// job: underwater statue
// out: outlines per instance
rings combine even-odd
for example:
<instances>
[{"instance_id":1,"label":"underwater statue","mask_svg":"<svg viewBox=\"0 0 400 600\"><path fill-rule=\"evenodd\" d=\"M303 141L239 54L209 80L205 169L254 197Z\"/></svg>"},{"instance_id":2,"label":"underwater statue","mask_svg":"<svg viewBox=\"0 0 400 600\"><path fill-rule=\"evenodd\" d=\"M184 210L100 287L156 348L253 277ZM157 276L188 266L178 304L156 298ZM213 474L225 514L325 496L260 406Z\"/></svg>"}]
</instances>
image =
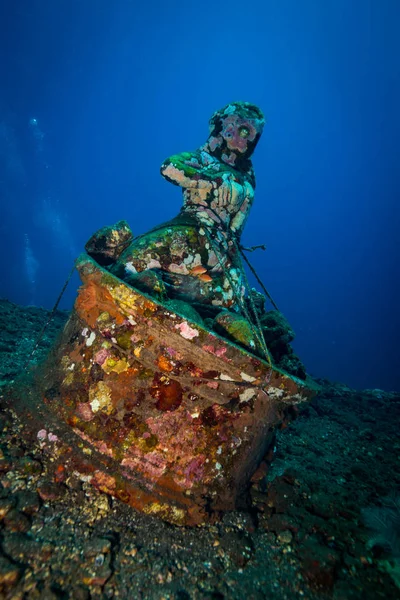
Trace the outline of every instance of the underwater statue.
<instances>
[{"instance_id":1,"label":"underwater statue","mask_svg":"<svg viewBox=\"0 0 400 600\"><path fill-rule=\"evenodd\" d=\"M250 158L261 136L265 120L260 109L249 103L235 102L214 113L210 121L210 132L207 142L194 152L185 152L168 158L161 167L161 173L165 179L183 189L183 208L176 218L135 239L123 252L110 270L122 279L136 281L132 275L151 269L159 281L159 289L165 289L167 296L202 304L207 304L239 310L244 293L238 249L240 238L254 198L255 178Z\"/></svg>"},{"instance_id":2,"label":"underwater statue","mask_svg":"<svg viewBox=\"0 0 400 600\"><path fill-rule=\"evenodd\" d=\"M148 232L134 238L127 221L120 221L114 225L102 228L91 237L85 246L87 253L111 273L135 288L170 306L171 310L182 314L269 361L273 358L276 365L297 376L305 378L305 369L290 346L294 334L284 317L278 310L264 311L265 296L249 288L242 262L243 250L240 239L254 199L255 179L251 158L263 131L265 121L262 111L255 105L245 102L232 102L213 114L209 122L209 135L206 143L196 150L171 156L161 165L161 174L168 181L183 188L183 207L176 217L155 227Z\"/></svg>"},{"instance_id":3,"label":"underwater statue","mask_svg":"<svg viewBox=\"0 0 400 600\"><path fill-rule=\"evenodd\" d=\"M244 291L237 245L254 198L255 177L250 158L262 133L264 122L262 112L254 105L242 102L235 102L214 113L210 121L210 132L207 142L194 152L185 152L168 158L161 167L161 173L167 180L183 188L183 207L177 217L132 240L128 246L120 245L121 253L112 265L108 264L110 271L126 281L158 291L161 296L176 298L193 303L209 304L238 310ZM94 245L101 233L104 245L109 246L102 229L91 239L86 247L89 254L93 255ZM146 277L136 275L150 270Z\"/></svg>"},{"instance_id":4,"label":"underwater statue","mask_svg":"<svg viewBox=\"0 0 400 600\"><path fill-rule=\"evenodd\" d=\"M37 386L46 405L68 429L57 438L69 440L72 432L80 442L67 441L72 456L65 468L81 473L85 480L141 511L179 525L197 525L217 520L222 512L246 505L249 480L264 456L273 446L276 427L288 422L299 404L316 394L316 388L290 347L293 332L279 310L264 311L265 296L249 289L241 258L240 236L253 201L255 182L250 158L261 135L264 121L261 111L250 103L231 103L211 117L209 140L195 152L173 156L164 162L160 172L169 181L183 188L184 206L177 217L135 238L125 220L94 233L75 264L82 281L70 318L37 377Z\"/></svg>"},{"instance_id":5,"label":"underwater statue","mask_svg":"<svg viewBox=\"0 0 400 600\"><path fill-rule=\"evenodd\" d=\"M161 165L161 173L166 180L183 188L183 206L178 216L145 234L132 239L125 221L116 227L104 229L94 235L85 247L88 253L108 266L112 273L135 287L164 300L169 298L188 303L203 317L211 315L217 319L219 329L227 331L236 341L253 349L257 348L257 338L246 315L244 278L240 254L240 238L254 198L255 179L251 157L263 131L264 119L261 109L247 102L234 102L215 112L210 120L210 132L206 143L194 152L184 152L169 158ZM204 309L207 305L217 308L213 313ZM218 315L222 308L236 313L228 315L224 312ZM117 232L119 244L115 245ZM110 256L110 243L113 250Z\"/></svg>"}]
</instances>

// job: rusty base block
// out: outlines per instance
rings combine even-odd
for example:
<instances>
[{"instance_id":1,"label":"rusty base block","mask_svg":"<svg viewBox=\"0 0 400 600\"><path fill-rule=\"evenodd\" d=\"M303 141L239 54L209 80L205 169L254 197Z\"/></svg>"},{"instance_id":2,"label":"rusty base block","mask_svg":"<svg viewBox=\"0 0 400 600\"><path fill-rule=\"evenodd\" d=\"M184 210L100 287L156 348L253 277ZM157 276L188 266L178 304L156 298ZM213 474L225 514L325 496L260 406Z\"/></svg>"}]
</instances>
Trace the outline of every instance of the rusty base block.
<instances>
[{"instance_id":1,"label":"rusty base block","mask_svg":"<svg viewBox=\"0 0 400 600\"><path fill-rule=\"evenodd\" d=\"M46 403L93 452L93 466L87 477L100 489L121 499L144 513L156 515L176 525L198 525L216 518L220 511L234 510L247 488L250 479L272 442L276 427L287 421L295 406L315 395L318 387L309 380L305 382L276 369L230 342L179 315L110 274L86 255L81 255L77 266L82 282L73 312L50 356L39 372L37 381Z\"/></svg>"}]
</instances>

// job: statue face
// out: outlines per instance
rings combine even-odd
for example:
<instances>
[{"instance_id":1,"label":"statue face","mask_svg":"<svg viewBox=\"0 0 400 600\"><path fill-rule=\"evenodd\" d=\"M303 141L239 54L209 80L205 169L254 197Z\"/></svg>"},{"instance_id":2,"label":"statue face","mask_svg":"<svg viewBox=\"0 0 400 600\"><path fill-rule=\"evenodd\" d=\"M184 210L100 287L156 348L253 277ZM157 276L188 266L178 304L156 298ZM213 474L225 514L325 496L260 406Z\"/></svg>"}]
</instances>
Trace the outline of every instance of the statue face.
<instances>
[{"instance_id":1,"label":"statue face","mask_svg":"<svg viewBox=\"0 0 400 600\"><path fill-rule=\"evenodd\" d=\"M224 139L229 150L233 151L237 151L242 154L248 151L249 146L249 142L254 142L257 134L257 130L254 123L250 120L241 118L237 115L231 115L222 120L222 128L221 135Z\"/></svg>"},{"instance_id":2,"label":"statue face","mask_svg":"<svg viewBox=\"0 0 400 600\"><path fill-rule=\"evenodd\" d=\"M232 166L236 166L244 160L248 160L254 150L263 130L264 122L264 118L260 110L255 106L248 103L241 102L237 102L228 105L214 114L210 121L210 136L208 142L209 148L212 153L216 155L219 159Z\"/></svg>"}]
</instances>

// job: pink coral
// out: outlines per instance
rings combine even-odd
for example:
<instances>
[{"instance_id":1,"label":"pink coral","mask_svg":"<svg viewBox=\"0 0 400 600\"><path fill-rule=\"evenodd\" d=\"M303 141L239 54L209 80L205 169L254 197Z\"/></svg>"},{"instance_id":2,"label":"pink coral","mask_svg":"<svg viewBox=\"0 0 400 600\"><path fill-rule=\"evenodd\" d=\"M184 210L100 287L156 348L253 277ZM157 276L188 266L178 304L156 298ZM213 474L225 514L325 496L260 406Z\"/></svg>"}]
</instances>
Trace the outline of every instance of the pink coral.
<instances>
[{"instance_id":1,"label":"pink coral","mask_svg":"<svg viewBox=\"0 0 400 600\"><path fill-rule=\"evenodd\" d=\"M105 348L103 348L99 351L98 351L94 357L94 360L97 364L102 365L103 365L105 361L110 355L111 354L110 351Z\"/></svg>"},{"instance_id":2,"label":"pink coral","mask_svg":"<svg viewBox=\"0 0 400 600\"><path fill-rule=\"evenodd\" d=\"M176 329L179 329L181 336L185 338L190 340L197 336L199 336L199 331L196 329L190 327L188 323L185 321L181 323L176 325L175 326Z\"/></svg>"},{"instance_id":3,"label":"pink coral","mask_svg":"<svg viewBox=\"0 0 400 600\"><path fill-rule=\"evenodd\" d=\"M82 420L87 422L92 420L94 417L91 407L89 403L78 403L76 408L76 412L77 414Z\"/></svg>"},{"instance_id":4,"label":"pink coral","mask_svg":"<svg viewBox=\"0 0 400 600\"><path fill-rule=\"evenodd\" d=\"M220 357L224 356L227 350L227 348L225 347L217 348L212 345L205 345L204 344L203 349L210 353L214 354L215 356Z\"/></svg>"},{"instance_id":5,"label":"pink coral","mask_svg":"<svg viewBox=\"0 0 400 600\"><path fill-rule=\"evenodd\" d=\"M37 439L40 441L44 441L47 437L47 431L45 429L41 429L37 434Z\"/></svg>"}]
</instances>

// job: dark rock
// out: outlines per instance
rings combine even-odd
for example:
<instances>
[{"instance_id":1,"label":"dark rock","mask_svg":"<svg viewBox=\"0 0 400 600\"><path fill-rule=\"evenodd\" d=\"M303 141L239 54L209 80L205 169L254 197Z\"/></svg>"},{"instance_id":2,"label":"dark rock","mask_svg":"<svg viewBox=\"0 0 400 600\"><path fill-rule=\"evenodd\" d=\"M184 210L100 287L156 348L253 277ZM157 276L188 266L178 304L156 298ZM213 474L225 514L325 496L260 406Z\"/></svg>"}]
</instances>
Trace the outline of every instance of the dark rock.
<instances>
[{"instance_id":1,"label":"dark rock","mask_svg":"<svg viewBox=\"0 0 400 600\"><path fill-rule=\"evenodd\" d=\"M299 527L292 517L284 514L280 514L276 513L267 518L263 519L260 524L264 528L269 531L273 532L277 534L287 531L294 533L298 531Z\"/></svg>"},{"instance_id":2,"label":"dark rock","mask_svg":"<svg viewBox=\"0 0 400 600\"><path fill-rule=\"evenodd\" d=\"M340 565L341 559L338 552L319 543L311 537L299 551L301 556L302 568L303 575L308 581L311 586L317 588L327 590L333 588Z\"/></svg>"},{"instance_id":3,"label":"dark rock","mask_svg":"<svg viewBox=\"0 0 400 600\"><path fill-rule=\"evenodd\" d=\"M57 591L52 589L51 586L46 586L45 588L41 590L40 595L41 600L58 600L60 599L60 595Z\"/></svg>"},{"instance_id":4,"label":"dark rock","mask_svg":"<svg viewBox=\"0 0 400 600\"><path fill-rule=\"evenodd\" d=\"M15 505L15 500L11 497L7 497L9 498L0 499L0 520L2 520L9 512Z\"/></svg>"},{"instance_id":5,"label":"dark rock","mask_svg":"<svg viewBox=\"0 0 400 600\"><path fill-rule=\"evenodd\" d=\"M29 519L22 513L15 509L11 509L4 517L4 525L6 530L14 532L27 532L31 527L31 523Z\"/></svg>"},{"instance_id":6,"label":"dark rock","mask_svg":"<svg viewBox=\"0 0 400 600\"><path fill-rule=\"evenodd\" d=\"M27 475L39 475L42 471L42 464L38 461L28 456L24 456L18 463L18 470L22 472Z\"/></svg>"},{"instance_id":7,"label":"dark rock","mask_svg":"<svg viewBox=\"0 0 400 600\"><path fill-rule=\"evenodd\" d=\"M10 562L6 557L0 556L0 592L5 592L16 584L20 577L21 571L19 567Z\"/></svg>"},{"instance_id":8,"label":"dark rock","mask_svg":"<svg viewBox=\"0 0 400 600\"><path fill-rule=\"evenodd\" d=\"M26 562L31 563L40 559L47 562L54 552L54 545L47 543L43 543L34 538L29 534L20 533L16 532L11 535L6 536L3 541L3 551L16 562Z\"/></svg>"},{"instance_id":9,"label":"dark rock","mask_svg":"<svg viewBox=\"0 0 400 600\"><path fill-rule=\"evenodd\" d=\"M39 511L40 506L40 502L38 494L34 492L26 491L22 491L17 493L17 506L18 510L19 510L27 515L31 515Z\"/></svg>"},{"instance_id":10,"label":"dark rock","mask_svg":"<svg viewBox=\"0 0 400 600\"><path fill-rule=\"evenodd\" d=\"M238 532L227 532L220 538L220 545L223 550L228 553L234 563L237 567L241 567L245 566L252 556L254 551L254 546L251 537L245 534Z\"/></svg>"},{"instance_id":11,"label":"dark rock","mask_svg":"<svg viewBox=\"0 0 400 600\"><path fill-rule=\"evenodd\" d=\"M100 554L108 554L111 550L111 541L105 538L95 537L90 540L87 544L84 549L84 553L86 557L91 557L96 556Z\"/></svg>"},{"instance_id":12,"label":"dark rock","mask_svg":"<svg viewBox=\"0 0 400 600\"><path fill-rule=\"evenodd\" d=\"M90 596L90 594L89 590L85 587L81 586L76 586L78 587L74 587L71 591L71 596L69 596L75 600L89 600Z\"/></svg>"},{"instance_id":13,"label":"dark rock","mask_svg":"<svg viewBox=\"0 0 400 600\"><path fill-rule=\"evenodd\" d=\"M89 586L103 586L111 576L112 572L108 565L104 564L98 568L94 567L93 569L90 568L85 570L82 575L82 583Z\"/></svg>"},{"instance_id":14,"label":"dark rock","mask_svg":"<svg viewBox=\"0 0 400 600\"><path fill-rule=\"evenodd\" d=\"M43 501L54 501L58 500L62 498L65 492L65 488L60 485L49 483L39 483L37 490L40 497Z\"/></svg>"},{"instance_id":15,"label":"dark rock","mask_svg":"<svg viewBox=\"0 0 400 600\"><path fill-rule=\"evenodd\" d=\"M5 459L0 459L0 473L5 473L11 470L12 468L12 463L10 459L4 458Z\"/></svg>"}]
</instances>

